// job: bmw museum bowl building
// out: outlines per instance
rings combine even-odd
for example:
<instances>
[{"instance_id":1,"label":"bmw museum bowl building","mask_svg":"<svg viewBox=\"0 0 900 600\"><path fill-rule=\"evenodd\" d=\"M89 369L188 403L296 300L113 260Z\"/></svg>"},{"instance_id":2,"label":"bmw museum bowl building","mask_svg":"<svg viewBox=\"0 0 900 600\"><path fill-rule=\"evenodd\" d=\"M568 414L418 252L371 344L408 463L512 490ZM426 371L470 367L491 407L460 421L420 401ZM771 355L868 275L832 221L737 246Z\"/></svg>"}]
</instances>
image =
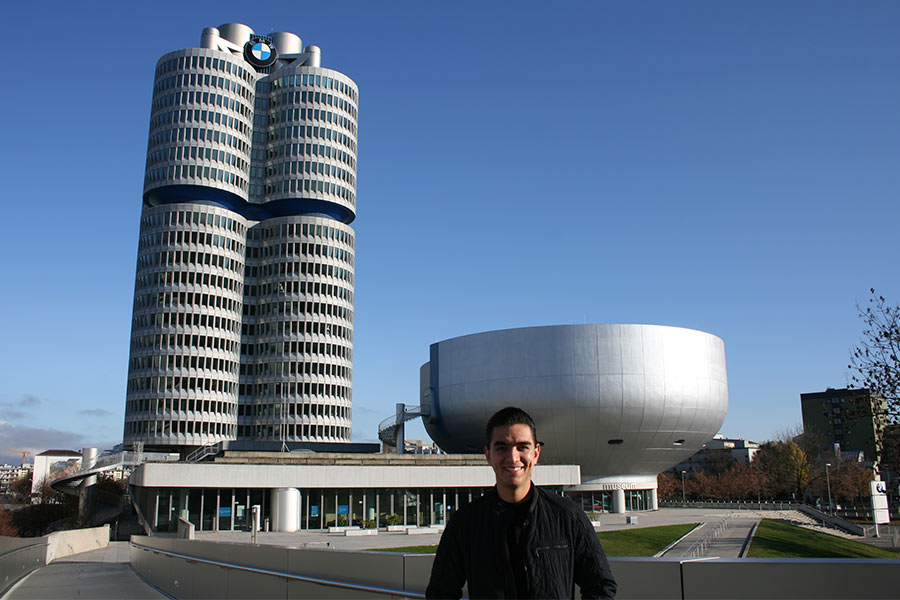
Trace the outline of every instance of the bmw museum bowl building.
<instances>
[{"instance_id":1,"label":"bmw museum bowl building","mask_svg":"<svg viewBox=\"0 0 900 600\"><path fill-rule=\"evenodd\" d=\"M700 331L656 325L590 324L522 328L487 332L450 339L431 345L431 360L421 368L421 400L427 432L441 449L449 453L478 452L483 446L483 425L494 411L508 405L518 406L529 412L537 424L543 464L571 464L580 466L580 483L566 487L567 495L580 496L587 511L621 512L657 509L656 475L693 455L717 433L725 418L728 400L724 343L720 338Z\"/></svg>"}]
</instances>

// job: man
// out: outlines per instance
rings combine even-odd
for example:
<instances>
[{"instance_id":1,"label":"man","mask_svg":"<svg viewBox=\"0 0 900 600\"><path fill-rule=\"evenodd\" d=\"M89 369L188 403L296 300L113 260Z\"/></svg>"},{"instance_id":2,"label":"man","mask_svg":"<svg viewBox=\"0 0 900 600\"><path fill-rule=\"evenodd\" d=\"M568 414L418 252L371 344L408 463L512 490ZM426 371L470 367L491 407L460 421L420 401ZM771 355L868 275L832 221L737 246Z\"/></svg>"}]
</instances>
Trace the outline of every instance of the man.
<instances>
[{"instance_id":1,"label":"man","mask_svg":"<svg viewBox=\"0 0 900 600\"><path fill-rule=\"evenodd\" d=\"M491 491L459 510L451 519L440 541L426 593L427 598L461 598L464 583L468 583L469 598L574 598L574 584L580 586L583 598L614 598L617 588L605 555L591 524L582 510L568 499L536 487L531 481L531 472L539 460L541 449L533 420L523 409L507 407L494 414L487 423L485 457L495 472L496 486Z\"/></svg>"}]
</instances>

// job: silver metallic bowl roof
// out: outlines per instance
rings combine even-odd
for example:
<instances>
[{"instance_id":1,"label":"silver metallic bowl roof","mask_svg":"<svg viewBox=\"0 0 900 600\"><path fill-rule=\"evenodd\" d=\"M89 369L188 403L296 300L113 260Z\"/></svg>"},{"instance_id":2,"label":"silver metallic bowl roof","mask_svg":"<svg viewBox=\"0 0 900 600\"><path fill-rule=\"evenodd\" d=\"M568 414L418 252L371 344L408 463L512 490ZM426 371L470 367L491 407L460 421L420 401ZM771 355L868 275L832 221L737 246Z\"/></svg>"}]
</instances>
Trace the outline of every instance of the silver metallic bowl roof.
<instances>
[{"instance_id":1,"label":"silver metallic bowl roof","mask_svg":"<svg viewBox=\"0 0 900 600\"><path fill-rule=\"evenodd\" d=\"M431 416L425 418L427 433L444 451L453 453L480 452L484 445L484 427L491 414L506 406L518 406L530 413L536 422L539 441L543 441L541 463L581 464L583 481L620 475L654 475L691 456L716 434L725 418L728 400L724 342L716 336L696 330L656 325L618 324L591 324L520 328L479 333L445 340L431 345L431 360L421 368L422 405L431 405Z\"/></svg>"}]
</instances>

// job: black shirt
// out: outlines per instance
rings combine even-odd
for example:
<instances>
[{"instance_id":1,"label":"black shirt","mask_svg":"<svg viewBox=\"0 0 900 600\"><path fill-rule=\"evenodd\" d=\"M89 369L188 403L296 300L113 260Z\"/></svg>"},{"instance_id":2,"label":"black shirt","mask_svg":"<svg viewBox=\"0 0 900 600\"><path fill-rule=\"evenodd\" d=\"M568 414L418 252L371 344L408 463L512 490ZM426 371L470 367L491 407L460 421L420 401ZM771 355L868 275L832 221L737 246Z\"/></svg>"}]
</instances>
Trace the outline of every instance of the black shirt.
<instances>
[{"instance_id":1,"label":"black shirt","mask_svg":"<svg viewBox=\"0 0 900 600\"><path fill-rule=\"evenodd\" d=\"M529 520L530 512L529 508L532 495L534 491L532 487L527 497L518 503L513 504L503 501L504 511L509 513L509 524L506 535L506 540L509 559L513 573L516 593L515 598L532 598L533 596L527 585L527 576L525 568L524 532L530 524Z\"/></svg>"}]
</instances>

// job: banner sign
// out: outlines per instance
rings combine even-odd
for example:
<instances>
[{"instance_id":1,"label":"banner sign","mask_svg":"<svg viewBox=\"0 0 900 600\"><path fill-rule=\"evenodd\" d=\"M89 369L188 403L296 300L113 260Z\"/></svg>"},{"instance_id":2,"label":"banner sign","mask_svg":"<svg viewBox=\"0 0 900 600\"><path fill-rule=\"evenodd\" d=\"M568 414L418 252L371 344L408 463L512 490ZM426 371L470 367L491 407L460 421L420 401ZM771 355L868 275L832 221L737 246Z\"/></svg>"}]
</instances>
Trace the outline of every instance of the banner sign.
<instances>
[{"instance_id":1,"label":"banner sign","mask_svg":"<svg viewBox=\"0 0 900 600\"><path fill-rule=\"evenodd\" d=\"M877 524L886 524L890 522L888 507L887 490L887 484L882 481L870 481L871 501L873 516L873 521Z\"/></svg>"}]
</instances>

